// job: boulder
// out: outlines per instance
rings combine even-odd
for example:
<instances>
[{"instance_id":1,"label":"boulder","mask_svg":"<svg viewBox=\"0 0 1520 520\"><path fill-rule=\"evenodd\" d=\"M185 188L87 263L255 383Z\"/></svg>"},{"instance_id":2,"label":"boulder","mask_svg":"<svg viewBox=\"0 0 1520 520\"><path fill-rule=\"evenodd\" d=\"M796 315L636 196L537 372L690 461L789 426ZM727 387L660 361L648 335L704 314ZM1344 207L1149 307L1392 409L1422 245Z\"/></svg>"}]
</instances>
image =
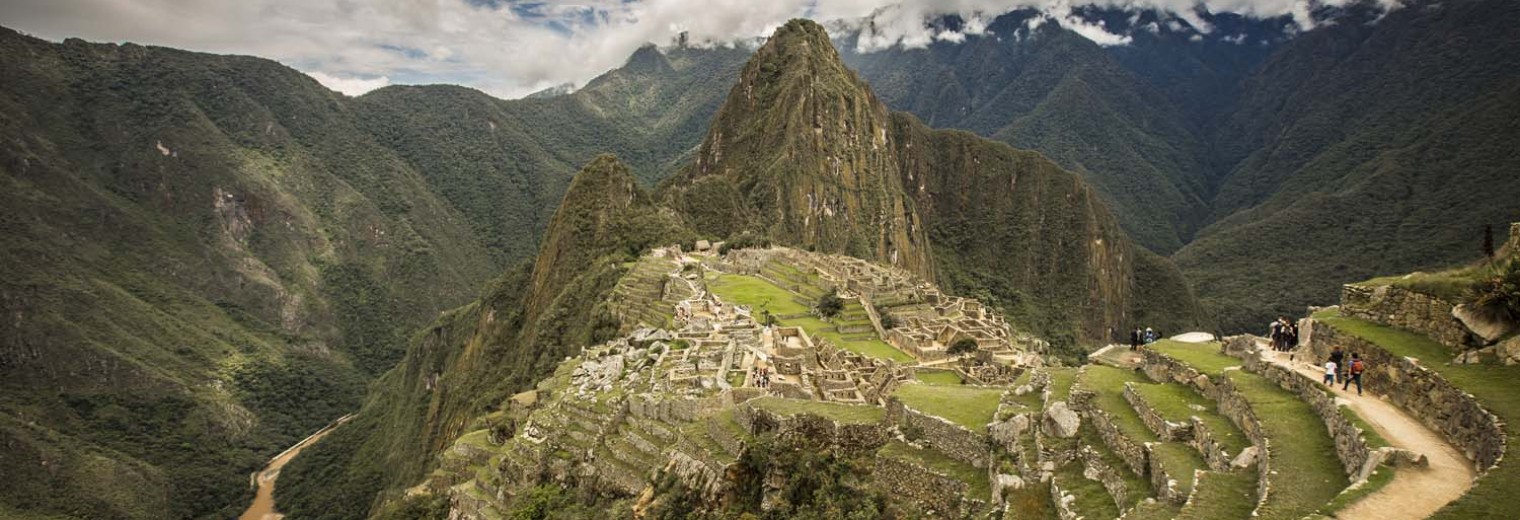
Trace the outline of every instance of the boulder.
<instances>
[{"instance_id":1,"label":"boulder","mask_svg":"<svg viewBox=\"0 0 1520 520\"><path fill-rule=\"evenodd\" d=\"M1044 424L1043 423L1045 433L1059 438L1070 438L1076 435L1080 426L1080 417L1069 407L1065 401L1056 401L1046 410Z\"/></svg>"},{"instance_id":2,"label":"boulder","mask_svg":"<svg viewBox=\"0 0 1520 520\"><path fill-rule=\"evenodd\" d=\"M1499 343L1495 348L1499 358L1504 364L1509 365L1520 364L1520 334Z\"/></svg>"},{"instance_id":3,"label":"boulder","mask_svg":"<svg viewBox=\"0 0 1520 520\"><path fill-rule=\"evenodd\" d=\"M1258 453L1258 449L1253 445L1242 450L1231 462L1231 468L1236 469L1242 469L1250 467L1255 464Z\"/></svg>"},{"instance_id":4,"label":"boulder","mask_svg":"<svg viewBox=\"0 0 1520 520\"><path fill-rule=\"evenodd\" d=\"M1495 320L1490 320L1462 304L1454 307L1451 314L1465 327L1486 344L1490 344L1516 331L1516 324Z\"/></svg>"},{"instance_id":5,"label":"boulder","mask_svg":"<svg viewBox=\"0 0 1520 520\"><path fill-rule=\"evenodd\" d=\"M992 495L994 503L999 503L1007 499L1006 492L1022 489L1025 484L1024 480L1017 475L1005 474L998 474L992 483Z\"/></svg>"}]
</instances>

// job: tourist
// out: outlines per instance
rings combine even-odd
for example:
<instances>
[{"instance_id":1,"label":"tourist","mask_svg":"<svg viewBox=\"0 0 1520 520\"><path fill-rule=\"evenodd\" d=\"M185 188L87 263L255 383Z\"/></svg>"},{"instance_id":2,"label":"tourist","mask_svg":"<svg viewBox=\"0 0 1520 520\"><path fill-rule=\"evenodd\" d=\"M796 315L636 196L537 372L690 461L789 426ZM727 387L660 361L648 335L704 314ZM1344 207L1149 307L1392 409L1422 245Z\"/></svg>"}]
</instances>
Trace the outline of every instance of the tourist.
<instances>
[{"instance_id":1,"label":"tourist","mask_svg":"<svg viewBox=\"0 0 1520 520\"><path fill-rule=\"evenodd\" d=\"M1338 363L1334 361L1327 361L1324 366L1324 371L1323 382L1328 386L1333 386L1335 384L1337 372Z\"/></svg>"},{"instance_id":2,"label":"tourist","mask_svg":"<svg viewBox=\"0 0 1520 520\"><path fill-rule=\"evenodd\" d=\"M1142 337L1141 339L1142 331L1137 327L1132 330L1130 337L1130 350L1134 351L1138 349L1142 343Z\"/></svg>"},{"instance_id":3,"label":"tourist","mask_svg":"<svg viewBox=\"0 0 1520 520\"><path fill-rule=\"evenodd\" d=\"M1148 345L1155 342L1158 338L1157 334L1152 328L1148 327L1144 331L1145 339L1144 343Z\"/></svg>"},{"instance_id":4,"label":"tourist","mask_svg":"<svg viewBox=\"0 0 1520 520\"><path fill-rule=\"evenodd\" d=\"M1293 350L1297 348L1299 344L1299 336L1300 330L1296 321L1289 321L1288 324L1287 334L1288 332L1287 350Z\"/></svg>"},{"instance_id":5,"label":"tourist","mask_svg":"<svg viewBox=\"0 0 1520 520\"><path fill-rule=\"evenodd\" d=\"M1330 354L1328 360L1338 366L1342 366L1344 359L1344 353L1339 346L1335 346ZM1329 384L1335 384L1337 381L1333 381Z\"/></svg>"},{"instance_id":6,"label":"tourist","mask_svg":"<svg viewBox=\"0 0 1520 520\"><path fill-rule=\"evenodd\" d=\"M1353 353L1352 358L1348 372L1349 376L1345 380L1343 384L1343 391L1347 390L1352 382L1356 383L1358 395L1362 395L1362 387L1361 376L1365 368L1365 364L1361 359L1358 353Z\"/></svg>"}]
</instances>

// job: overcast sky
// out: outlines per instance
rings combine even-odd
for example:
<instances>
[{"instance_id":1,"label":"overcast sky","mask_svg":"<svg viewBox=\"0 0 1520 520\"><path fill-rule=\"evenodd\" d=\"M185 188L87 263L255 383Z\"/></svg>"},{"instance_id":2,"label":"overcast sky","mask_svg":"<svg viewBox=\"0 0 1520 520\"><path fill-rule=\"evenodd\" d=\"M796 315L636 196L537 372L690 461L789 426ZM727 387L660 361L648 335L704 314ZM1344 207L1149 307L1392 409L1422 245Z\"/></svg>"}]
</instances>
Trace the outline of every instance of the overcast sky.
<instances>
[{"instance_id":1,"label":"overcast sky","mask_svg":"<svg viewBox=\"0 0 1520 520\"><path fill-rule=\"evenodd\" d=\"M1290 16L1306 29L1312 24L1308 15L1311 4L1339 4L1350 0L555 0L530 1L494 0L0 0L0 25L51 40L78 37L93 41L142 43L209 52L247 54L274 59L307 73L332 89L354 96L391 83L451 83L474 87L500 97L515 97L565 82L578 84L619 65L643 43L667 43L683 31L697 44L720 45L762 37L792 17L857 24L870 17L876 33L861 42L869 49L895 45L922 46L936 39L958 40L963 35L934 32L923 23L931 17L954 13L972 20L966 31L980 31L984 21L1011 10L1033 7L1044 12L1048 21L1066 26L1103 45L1124 45L1129 39L1071 16L1073 6L1088 5L1152 8L1173 14L1207 30L1194 13L1195 7L1260 17Z\"/></svg>"}]
</instances>

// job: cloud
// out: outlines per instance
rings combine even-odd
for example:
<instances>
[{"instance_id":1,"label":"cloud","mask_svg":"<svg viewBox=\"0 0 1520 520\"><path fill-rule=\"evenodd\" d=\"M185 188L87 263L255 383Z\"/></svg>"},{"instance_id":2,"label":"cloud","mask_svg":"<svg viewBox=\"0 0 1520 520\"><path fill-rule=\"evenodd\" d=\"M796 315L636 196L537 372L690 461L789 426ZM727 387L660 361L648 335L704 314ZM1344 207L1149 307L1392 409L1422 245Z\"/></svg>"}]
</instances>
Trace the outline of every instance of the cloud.
<instances>
[{"instance_id":1,"label":"cloud","mask_svg":"<svg viewBox=\"0 0 1520 520\"><path fill-rule=\"evenodd\" d=\"M987 25L998 15L1020 9L1035 9L1044 18L1104 45L1126 45L1129 37L1074 14L1082 6L1153 10L1174 15L1203 33L1211 30L1196 11L1231 12L1254 17L1290 16L1305 31L1316 23L1310 13L1318 5L1344 5L1352 0L573 0L0 0L0 23L53 41L73 36L98 41L127 41L218 53L248 54L270 58L311 74L333 89L350 94L386 84L454 83L470 86L501 97L515 97L568 82L579 84L623 63L634 50L645 43L668 44L684 32L690 45L739 45L766 36L776 27L793 17L843 21L829 26L864 28L860 45L863 51L895 46L922 47L937 41L957 42L987 32ZM944 15L958 15L966 22L956 29L935 26L928 21ZM1376 0L1392 9L1398 0Z\"/></svg>"},{"instance_id":2,"label":"cloud","mask_svg":"<svg viewBox=\"0 0 1520 520\"><path fill-rule=\"evenodd\" d=\"M389 85L391 80L385 76L373 78L339 77L319 71L307 71L305 73L326 87L349 96L358 96L373 90Z\"/></svg>"}]
</instances>

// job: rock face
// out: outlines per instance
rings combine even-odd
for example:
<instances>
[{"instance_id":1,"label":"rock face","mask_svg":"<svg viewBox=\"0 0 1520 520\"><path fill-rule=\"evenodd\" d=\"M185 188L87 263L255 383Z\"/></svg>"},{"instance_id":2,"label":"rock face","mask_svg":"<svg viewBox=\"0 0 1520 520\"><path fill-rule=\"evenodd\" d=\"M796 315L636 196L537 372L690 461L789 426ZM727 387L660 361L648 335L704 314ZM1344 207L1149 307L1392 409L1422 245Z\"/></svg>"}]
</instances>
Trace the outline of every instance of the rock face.
<instances>
[{"instance_id":1,"label":"rock face","mask_svg":"<svg viewBox=\"0 0 1520 520\"><path fill-rule=\"evenodd\" d=\"M1490 344L1511 334L1516 331L1517 326L1514 324L1491 320L1487 319L1480 314L1470 309L1464 304L1454 306L1451 315L1470 331L1472 335L1481 340L1483 344Z\"/></svg>"},{"instance_id":2,"label":"rock face","mask_svg":"<svg viewBox=\"0 0 1520 520\"><path fill-rule=\"evenodd\" d=\"M1179 329L1197 321L1194 299L1174 265L1133 245L1094 190L1038 153L1021 151L967 133L933 130L909 115L891 113L856 75L843 65L821 25L799 20L780 28L746 65L692 164L664 185L663 197L701 234L717 239L746 232L793 246L869 259L906 269L932 281L944 278L953 292L993 289L997 298L1044 302L1017 321L1050 325L1036 333L1072 342L1108 339L1108 331L1142 316ZM1133 298L1142 283L1153 297L1143 301Z\"/></svg>"}]
</instances>

